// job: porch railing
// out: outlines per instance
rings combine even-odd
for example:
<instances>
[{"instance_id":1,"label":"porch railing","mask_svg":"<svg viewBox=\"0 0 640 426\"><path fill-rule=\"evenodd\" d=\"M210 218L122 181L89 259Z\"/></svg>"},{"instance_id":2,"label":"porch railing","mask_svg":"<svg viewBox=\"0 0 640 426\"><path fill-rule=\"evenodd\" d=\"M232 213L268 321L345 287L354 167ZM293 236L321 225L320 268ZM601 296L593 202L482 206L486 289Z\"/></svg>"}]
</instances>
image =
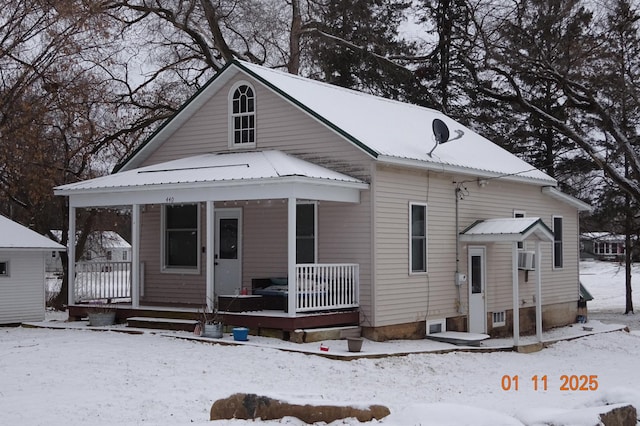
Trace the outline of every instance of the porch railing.
<instances>
[{"instance_id":1,"label":"porch railing","mask_svg":"<svg viewBox=\"0 0 640 426\"><path fill-rule=\"evenodd\" d=\"M75 270L76 274L74 282L74 298L77 303L82 302L100 300L114 300L112 299L125 300L131 298L131 262L80 262L76 264Z\"/></svg>"},{"instance_id":2,"label":"porch railing","mask_svg":"<svg viewBox=\"0 0 640 426\"><path fill-rule=\"evenodd\" d=\"M296 312L300 312L359 307L359 264L297 264L296 269L296 282L297 286L296 303Z\"/></svg>"}]
</instances>

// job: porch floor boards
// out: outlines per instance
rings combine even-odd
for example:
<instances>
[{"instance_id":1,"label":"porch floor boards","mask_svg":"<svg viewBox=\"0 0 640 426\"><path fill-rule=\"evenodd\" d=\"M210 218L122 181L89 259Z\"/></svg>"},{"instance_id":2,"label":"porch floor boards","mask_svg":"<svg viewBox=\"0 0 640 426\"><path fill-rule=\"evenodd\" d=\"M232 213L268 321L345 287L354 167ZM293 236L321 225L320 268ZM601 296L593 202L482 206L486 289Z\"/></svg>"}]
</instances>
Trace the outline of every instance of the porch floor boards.
<instances>
[{"instance_id":1,"label":"porch floor boards","mask_svg":"<svg viewBox=\"0 0 640 426\"><path fill-rule=\"evenodd\" d=\"M359 310L349 310L308 313L300 313L293 317L282 311L268 310L244 312L235 312L223 311L218 313L222 318L223 323L227 326L240 326L249 328L260 333L264 330L281 330L285 336L296 330L303 329L312 329L330 327L359 326ZM174 320L186 320L197 321L199 315L196 309L173 310L161 307L147 307L133 308L129 305L122 304L115 306L117 322L125 322L133 317L139 323L152 323L153 328L163 328L161 320L166 319L166 323L170 323ZM69 321L79 320L87 316L87 311L92 305L68 305ZM188 328L192 330L191 323Z\"/></svg>"}]
</instances>

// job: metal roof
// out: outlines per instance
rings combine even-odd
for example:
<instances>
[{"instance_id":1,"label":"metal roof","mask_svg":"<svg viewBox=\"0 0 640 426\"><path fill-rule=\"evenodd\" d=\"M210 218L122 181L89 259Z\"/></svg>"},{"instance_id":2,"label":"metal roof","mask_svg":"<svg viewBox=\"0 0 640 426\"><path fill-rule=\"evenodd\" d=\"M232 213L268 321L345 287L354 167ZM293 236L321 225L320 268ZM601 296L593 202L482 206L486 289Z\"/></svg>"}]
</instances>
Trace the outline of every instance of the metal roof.
<instances>
[{"instance_id":1,"label":"metal roof","mask_svg":"<svg viewBox=\"0 0 640 426\"><path fill-rule=\"evenodd\" d=\"M76 192L131 187L190 184L241 181L246 182L295 176L330 181L358 184L365 184L360 180L352 177L294 157L280 151L254 151L250 152L206 154L174 160L93 179L56 187L56 194L65 195Z\"/></svg>"},{"instance_id":2,"label":"metal roof","mask_svg":"<svg viewBox=\"0 0 640 426\"><path fill-rule=\"evenodd\" d=\"M468 242L520 242L529 239L552 242L554 242L553 233L544 223L539 217L526 217L524 218L501 218L481 220L477 221L460 233L460 240Z\"/></svg>"},{"instance_id":3,"label":"metal roof","mask_svg":"<svg viewBox=\"0 0 640 426\"><path fill-rule=\"evenodd\" d=\"M0 249L37 250L56 250L54 251L66 250L65 247L40 234L1 215L0 216Z\"/></svg>"}]
</instances>

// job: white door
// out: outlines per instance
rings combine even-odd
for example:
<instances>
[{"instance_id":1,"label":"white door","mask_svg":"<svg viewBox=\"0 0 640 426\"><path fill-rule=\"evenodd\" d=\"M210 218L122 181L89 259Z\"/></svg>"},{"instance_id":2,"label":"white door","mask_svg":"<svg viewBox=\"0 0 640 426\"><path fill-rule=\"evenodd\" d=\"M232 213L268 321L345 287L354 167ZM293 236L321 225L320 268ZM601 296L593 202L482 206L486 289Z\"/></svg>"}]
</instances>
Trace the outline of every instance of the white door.
<instances>
[{"instance_id":1,"label":"white door","mask_svg":"<svg viewBox=\"0 0 640 426\"><path fill-rule=\"evenodd\" d=\"M469 247L468 261L469 269L468 273L469 293L469 306L468 329L470 333L486 333L486 301L485 297L486 287L485 260L485 247Z\"/></svg>"},{"instance_id":2,"label":"white door","mask_svg":"<svg viewBox=\"0 0 640 426\"><path fill-rule=\"evenodd\" d=\"M215 278L214 283L216 295L231 295L236 294L240 291L242 275L242 213L241 209L232 208L228 209L216 209L215 214L215 249L214 256Z\"/></svg>"}]
</instances>

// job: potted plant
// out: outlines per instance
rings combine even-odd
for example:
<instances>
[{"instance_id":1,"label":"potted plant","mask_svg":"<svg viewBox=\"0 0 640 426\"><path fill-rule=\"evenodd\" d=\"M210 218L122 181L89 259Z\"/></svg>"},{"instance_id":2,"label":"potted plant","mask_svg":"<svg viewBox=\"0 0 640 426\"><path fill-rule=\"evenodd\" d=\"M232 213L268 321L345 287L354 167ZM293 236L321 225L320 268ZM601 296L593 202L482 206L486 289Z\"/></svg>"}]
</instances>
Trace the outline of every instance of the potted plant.
<instances>
[{"instance_id":1,"label":"potted plant","mask_svg":"<svg viewBox=\"0 0 640 426\"><path fill-rule=\"evenodd\" d=\"M87 314L89 322L89 326L106 326L115 324L116 316L116 311L115 307L109 304L98 304L87 308Z\"/></svg>"},{"instance_id":2,"label":"potted plant","mask_svg":"<svg viewBox=\"0 0 640 426\"><path fill-rule=\"evenodd\" d=\"M199 313L199 318L200 334L202 337L219 338L223 338L223 323L218 315L218 311L214 308L213 311L208 311L206 305Z\"/></svg>"}]
</instances>

